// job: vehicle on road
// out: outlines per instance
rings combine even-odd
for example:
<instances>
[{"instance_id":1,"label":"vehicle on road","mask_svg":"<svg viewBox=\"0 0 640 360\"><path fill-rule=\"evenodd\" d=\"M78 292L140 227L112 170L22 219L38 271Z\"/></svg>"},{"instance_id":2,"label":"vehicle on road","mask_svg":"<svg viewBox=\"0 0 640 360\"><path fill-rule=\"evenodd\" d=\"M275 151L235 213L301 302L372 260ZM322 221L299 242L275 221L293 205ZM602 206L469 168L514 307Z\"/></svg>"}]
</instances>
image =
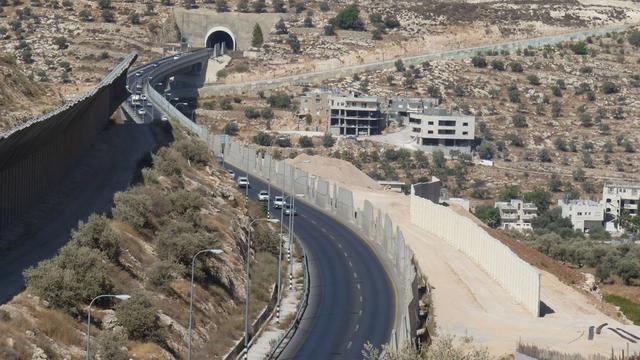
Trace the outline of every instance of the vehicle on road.
<instances>
[{"instance_id":1,"label":"vehicle on road","mask_svg":"<svg viewBox=\"0 0 640 360\"><path fill-rule=\"evenodd\" d=\"M161 118L162 121L167 121L169 120L168 116L164 115L162 115Z\"/></svg>"},{"instance_id":2,"label":"vehicle on road","mask_svg":"<svg viewBox=\"0 0 640 360\"><path fill-rule=\"evenodd\" d=\"M265 190L261 190L258 195L258 200L261 201L268 201L270 196L269 197L269 193Z\"/></svg>"},{"instance_id":3,"label":"vehicle on road","mask_svg":"<svg viewBox=\"0 0 640 360\"><path fill-rule=\"evenodd\" d=\"M239 187L243 188L250 187L250 185L248 177L244 176L240 177L239 176L237 182Z\"/></svg>"},{"instance_id":4,"label":"vehicle on road","mask_svg":"<svg viewBox=\"0 0 640 360\"><path fill-rule=\"evenodd\" d=\"M180 54L176 54L173 58L175 60L179 59L180 58Z\"/></svg>"},{"instance_id":5,"label":"vehicle on road","mask_svg":"<svg viewBox=\"0 0 640 360\"><path fill-rule=\"evenodd\" d=\"M286 215L288 216L292 214L292 212L294 216L297 215L297 210L292 205L287 203L288 204L284 204L284 215Z\"/></svg>"},{"instance_id":6,"label":"vehicle on road","mask_svg":"<svg viewBox=\"0 0 640 360\"><path fill-rule=\"evenodd\" d=\"M280 208L285 204L284 199L282 196L275 196L274 199L273 204L273 208L279 209Z\"/></svg>"},{"instance_id":7,"label":"vehicle on road","mask_svg":"<svg viewBox=\"0 0 640 360\"><path fill-rule=\"evenodd\" d=\"M147 98L146 94L141 94L140 96L140 100L146 101L147 99Z\"/></svg>"},{"instance_id":8,"label":"vehicle on road","mask_svg":"<svg viewBox=\"0 0 640 360\"><path fill-rule=\"evenodd\" d=\"M155 68L159 66L159 63L154 63L153 66Z\"/></svg>"},{"instance_id":9,"label":"vehicle on road","mask_svg":"<svg viewBox=\"0 0 640 360\"><path fill-rule=\"evenodd\" d=\"M138 90L141 90L142 88L142 84L138 83L136 86L137 91Z\"/></svg>"},{"instance_id":10,"label":"vehicle on road","mask_svg":"<svg viewBox=\"0 0 640 360\"><path fill-rule=\"evenodd\" d=\"M139 115L144 115L146 112L144 108L139 109L137 112Z\"/></svg>"},{"instance_id":11,"label":"vehicle on road","mask_svg":"<svg viewBox=\"0 0 640 360\"><path fill-rule=\"evenodd\" d=\"M229 175L233 178L235 178L235 172L232 170L228 169L227 171Z\"/></svg>"},{"instance_id":12,"label":"vehicle on road","mask_svg":"<svg viewBox=\"0 0 640 360\"><path fill-rule=\"evenodd\" d=\"M143 73L140 71L139 71L134 74L138 77L142 75Z\"/></svg>"}]
</instances>

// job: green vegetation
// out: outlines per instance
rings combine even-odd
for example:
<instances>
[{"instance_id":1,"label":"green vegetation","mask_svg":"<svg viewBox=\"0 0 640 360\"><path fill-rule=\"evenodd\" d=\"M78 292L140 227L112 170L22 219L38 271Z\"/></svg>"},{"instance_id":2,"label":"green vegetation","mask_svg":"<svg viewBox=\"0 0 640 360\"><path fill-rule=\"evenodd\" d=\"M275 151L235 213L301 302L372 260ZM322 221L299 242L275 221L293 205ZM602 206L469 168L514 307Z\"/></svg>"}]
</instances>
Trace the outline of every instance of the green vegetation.
<instances>
[{"instance_id":1,"label":"green vegetation","mask_svg":"<svg viewBox=\"0 0 640 360\"><path fill-rule=\"evenodd\" d=\"M608 302L614 305L619 307L621 312L630 320L636 325L640 325L640 304L632 301L626 298L620 296L609 294L605 294L604 299Z\"/></svg>"},{"instance_id":2,"label":"green vegetation","mask_svg":"<svg viewBox=\"0 0 640 360\"><path fill-rule=\"evenodd\" d=\"M342 9L334 18L330 20L331 24L338 28L346 30L355 30L360 31L364 30L364 25L360 17L360 12L358 6L353 4Z\"/></svg>"},{"instance_id":3,"label":"green vegetation","mask_svg":"<svg viewBox=\"0 0 640 360\"><path fill-rule=\"evenodd\" d=\"M251 44L254 47L260 47L263 45L264 41L263 33L261 27L256 23L253 29Z\"/></svg>"},{"instance_id":4,"label":"green vegetation","mask_svg":"<svg viewBox=\"0 0 640 360\"><path fill-rule=\"evenodd\" d=\"M272 108L287 109L292 106L292 97L286 93L282 92L276 92L268 96L267 101Z\"/></svg>"}]
</instances>

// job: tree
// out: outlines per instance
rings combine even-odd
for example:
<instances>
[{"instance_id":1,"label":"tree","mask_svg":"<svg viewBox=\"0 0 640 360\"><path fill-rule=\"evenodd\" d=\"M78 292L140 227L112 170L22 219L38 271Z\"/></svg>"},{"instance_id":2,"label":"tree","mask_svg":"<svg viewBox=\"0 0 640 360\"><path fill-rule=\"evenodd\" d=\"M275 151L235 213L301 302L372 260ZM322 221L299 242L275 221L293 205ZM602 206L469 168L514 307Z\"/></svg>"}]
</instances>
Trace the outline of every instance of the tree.
<instances>
[{"instance_id":1,"label":"tree","mask_svg":"<svg viewBox=\"0 0 640 360\"><path fill-rule=\"evenodd\" d=\"M285 20L281 18L276 24L275 27L277 35L278 34L288 34L288 29L284 21Z\"/></svg>"},{"instance_id":2,"label":"tree","mask_svg":"<svg viewBox=\"0 0 640 360\"><path fill-rule=\"evenodd\" d=\"M540 80L538 76L534 74L530 74L532 75L528 75L527 78L528 82L532 85L537 86L541 84Z\"/></svg>"},{"instance_id":3,"label":"tree","mask_svg":"<svg viewBox=\"0 0 640 360\"><path fill-rule=\"evenodd\" d=\"M300 41L299 41L298 37L294 34L289 34L287 41L293 53L296 54L300 53L301 49Z\"/></svg>"},{"instance_id":4,"label":"tree","mask_svg":"<svg viewBox=\"0 0 640 360\"><path fill-rule=\"evenodd\" d=\"M478 54L473 57L471 61L474 67L482 68L486 68L487 66L487 62L485 57Z\"/></svg>"},{"instance_id":5,"label":"tree","mask_svg":"<svg viewBox=\"0 0 640 360\"><path fill-rule=\"evenodd\" d=\"M505 69L505 65L503 61L496 59L494 59L491 63L491 67L496 70L500 71L504 71Z\"/></svg>"},{"instance_id":6,"label":"tree","mask_svg":"<svg viewBox=\"0 0 640 360\"><path fill-rule=\"evenodd\" d=\"M98 0L98 5L100 9L108 9L112 7L111 0Z\"/></svg>"},{"instance_id":7,"label":"tree","mask_svg":"<svg viewBox=\"0 0 640 360\"><path fill-rule=\"evenodd\" d=\"M619 261L616 270L617 274L621 277L625 285L630 285L632 280L640 277L640 264L637 259L624 258Z\"/></svg>"},{"instance_id":8,"label":"tree","mask_svg":"<svg viewBox=\"0 0 640 360\"><path fill-rule=\"evenodd\" d=\"M110 9L104 9L103 11L102 9L101 15L104 21L108 23L110 23L114 22L115 18L115 16L114 12Z\"/></svg>"},{"instance_id":9,"label":"tree","mask_svg":"<svg viewBox=\"0 0 640 360\"><path fill-rule=\"evenodd\" d=\"M310 148L314 146L313 142L311 138L307 136L301 136L298 141L300 147L306 148Z\"/></svg>"},{"instance_id":10,"label":"tree","mask_svg":"<svg viewBox=\"0 0 640 360\"><path fill-rule=\"evenodd\" d=\"M508 94L510 102L515 103L520 103L520 95L518 87L514 84L511 84L507 89Z\"/></svg>"},{"instance_id":11,"label":"tree","mask_svg":"<svg viewBox=\"0 0 640 360\"><path fill-rule=\"evenodd\" d=\"M383 34L381 30L377 29L376 29L372 31L372 40L382 40L383 38L382 34Z\"/></svg>"},{"instance_id":12,"label":"tree","mask_svg":"<svg viewBox=\"0 0 640 360\"><path fill-rule=\"evenodd\" d=\"M216 9L217 11L221 13L224 12L228 12L229 10L228 0L217 0L215 1Z\"/></svg>"},{"instance_id":13,"label":"tree","mask_svg":"<svg viewBox=\"0 0 640 360\"><path fill-rule=\"evenodd\" d=\"M562 181L557 174L552 174L549 180L547 185L548 187L551 192L558 192L562 190L563 183Z\"/></svg>"},{"instance_id":14,"label":"tree","mask_svg":"<svg viewBox=\"0 0 640 360\"><path fill-rule=\"evenodd\" d=\"M540 187L536 187L533 191L529 192L523 194L524 201L534 203L540 212L544 212L548 210L551 203L552 197L551 193Z\"/></svg>"},{"instance_id":15,"label":"tree","mask_svg":"<svg viewBox=\"0 0 640 360\"><path fill-rule=\"evenodd\" d=\"M125 329L130 339L135 340L162 342L165 337L161 327L157 311L148 299L144 295L138 294L126 301L119 302L116 306L116 315L118 324Z\"/></svg>"},{"instance_id":16,"label":"tree","mask_svg":"<svg viewBox=\"0 0 640 360\"><path fill-rule=\"evenodd\" d=\"M336 36L335 27L333 24L329 24L324 27L324 35L327 36Z\"/></svg>"},{"instance_id":17,"label":"tree","mask_svg":"<svg viewBox=\"0 0 640 360\"><path fill-rule=\"evenodd\" d=\"M547 149L545 148L541 148L538 153L538 157L541 162L552 162L551 155Z\"/></svg>"},{"instance_id":18,"label":"tree","mask_svg":"<svg viewBox=\"0 0 640 360\"><path fill-rule=\"evenodd\" d=\"M514 61L509 64L510 67L512 72L521 73L524 71L522 64L520 62L516 62Z\"/></svg>"},{"instance_id":19,"label":"tree","mask_svg":"<svg viewBox=\"0 0 640 360\"><path fill-rule=\"evenodd\" d=\"M292 100L290 96L286 93L282 92L278 92L271 94L267 99L267 101L272 108L276 108L285 109L290 108L292 104Z\"/></svg>"},{"instance_id":20,"label":"tree","mask_svg":"<svg viewBox=\"0 0 640 360\"><path fill-rule=\"evenodd\" d=\"M255 23L253 30L251 43L253 47L260 47L262 46L264 42L263 33L261 28L259 24Z\"/></svg>"},{"instance_id":21,"label":"tree","mask_svg":"<svg viewBox=\"0 0 640 360\"><path fill-rule=\"evenodd\" d=\"M328 148L333 147L334 143L335 145L335 140L331 134L329 133L325 133L323 136L323 146Z\"/></svg>"},{"instance_id":22,"label":"tree","mask_svg":"<svg viewBox=\"0 0 640 360\"><path fill-rule=\"evenodd\" d=\"M330 7L327 1L324 1L320 3L319 7L322 12L326 12L330 10Z\"/></svg>"},{"instance_id":23,"label":"tree","mask_svg":"<svg viewBox=\"0 0 640 360\"><path fill-rule=\"evenodd\" d=\"M394 64L397 71L400 72L404 72L406 69L403 61L401 60L403 59L397 59Z\"/></svg>"},{"instance_id":24,"label":"tree","mask_svg":"<svg viewBox=\"0 0 640 360\"><path fill-rule=\"evenodd\" d=\"M439 150L436 150L432 152L432 161L434 165L437 169L444 169L446 166L446 159L443 151Z\"/></svg>"},{"instance_id":25,"label":"tree","mask_svg":"<svg viewBox=\"0 0 640 360\"><path fill-rule=\"evenodd\" d=\"M292 146L292 144L290 138L287 136L279 136L276 140L275 142L277 146L284 148L287 148Z\"/></svg>"},{"instance_id":26,"label":"tree","mask_svg":"<svg viewBox=\"0 0 640 360\"><path fill-rule=\"evenodd\" d=\"M253 9L255 13L262 13L266 12L267 5L265 0L255 0L253 3Z\"/></svg>"},{"instance_id":27,"label":"tree","mask_svg":"<svg viewBox=\"0 0 640 360\"><path fill-rule=\"evenodd\" d=\"M128 20L129 20L131 24L140 24L140 17L138 13L137 12L133 12L128 15Z\"/></svg>"},{"instance_id":28,"label":"tree","mask_svg":"<svg viewBox=\"0 0 640 360\"><path fill-rule=\"evenodd\" d=\"M475 208L474 215L479 219L489 226L493 228L497 228L500 224L500 213L498 209L491 205L483 204L484 205L479 205Z\"/></svg>"},{"instance_id":29,"label":"tree","mask_svg":"<svg viewBox=\"0 0 640 360\"><path fill-rule=\"evenodd\" d=\"M491 142L483 140L477 149L478 156L482 159L491 160L494 156L495 152L495 148L493 144Z\"/></svg>"},{"instance_id":30,"label":"tree","mask_svg":"<svg viewBox=\"0 0 640 360\"><path fill-rule=\"evenodd\" d=\"M239 0L238 4L237 5L237 10L238 12L242 12L244 13L249 12L249 4L248 0Z\"/></svg>"},{"instance_id":31,"label":"tree","mask_svg":"<svg viewBox=\"0 0 640 360\"><path fill-rule=\"evenodd\" d=\"M309 28L310 28L314 27L312 15L313 14L310 10L303 21L303 23L304 27Z\"/></svg>"},{"instance_id":32,"label":"tree","mask_svg":"<svg viewBox=\"0 0 640 360\"><path fill-rule=\"evenodd\" d=\"M574 180L580 182L584 182L586 179L586 175L585 171L581 168L577 168L577 169L573 171L572 175Z\"/></svg>"},{"instance_id":33,"label":"tree","mask_svg":"<svg viewBox=\"0 0 640 360\"><path fill-rule=\"evenodd\" d=\"M358 6L353 4L342 9L331 21L331 23L341 29L348 30L355 30L360 31L364 29L364 25L362 21L359 16L360 12Z\"/></svg>"},{"instance_id":34,"label":"tree","mask_svg":"<svg viewBox=\"0 0 640 360\"><path fill-rule=\"evenodd\" d=\"M585 127L592 127L593 125L592 116L588 113L584 112L586 113L581 114L580 117L580 121L582 126Z\"/></svg>"}]
</instances>

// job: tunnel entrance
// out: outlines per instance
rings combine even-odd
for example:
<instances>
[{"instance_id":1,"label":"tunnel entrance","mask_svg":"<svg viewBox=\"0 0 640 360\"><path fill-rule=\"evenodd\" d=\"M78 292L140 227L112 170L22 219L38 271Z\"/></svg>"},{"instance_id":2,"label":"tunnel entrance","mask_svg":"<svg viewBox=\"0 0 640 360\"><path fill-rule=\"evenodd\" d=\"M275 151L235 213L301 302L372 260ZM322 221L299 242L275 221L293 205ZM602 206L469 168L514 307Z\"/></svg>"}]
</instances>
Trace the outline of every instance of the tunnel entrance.
<instances>
[{"instance_id":1,"label":"tunnel entrance","mask_svg":"<svg viewBox=\"0 0 640 360\"><path fill-rule=\"evenodd\" d=\"M208 35L206 41L206 48L214 48L216 44L223 43L225 44L225 50L230 51L235 50L236 45L235 40L231 32L224 29L212 29Z\"/></svg>"}]
</instances>

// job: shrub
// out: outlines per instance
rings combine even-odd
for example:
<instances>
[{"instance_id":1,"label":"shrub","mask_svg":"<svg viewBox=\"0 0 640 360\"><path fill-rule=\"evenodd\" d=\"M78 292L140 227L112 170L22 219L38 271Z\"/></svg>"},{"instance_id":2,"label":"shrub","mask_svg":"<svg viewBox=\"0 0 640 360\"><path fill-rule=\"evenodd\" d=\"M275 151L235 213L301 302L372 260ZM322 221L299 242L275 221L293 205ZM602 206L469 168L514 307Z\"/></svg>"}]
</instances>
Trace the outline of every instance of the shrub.
<instances>
[{"instance_id":1,"label":"shrub","mask_svg":"<svg viewBox=\"0 0 640 360\"><path fill-rule=\"evenodd\" d=\"M482 141L480 145L478 146L477 150L478 156L482 159L484 159L489 160L493 158L495 153L495 148L493 144L491 142L487 141Z\"/></svg>"},{"instance_id":2,"label":"shrub","mask_svg":"<svg viewBox=\"0 0 640 360\"><path fill-rule=\"evenodd\" d=\"M580 121L582 126L585 127L589 127L593 126L592 116L588 113L584 113L580 115Z\"/></svg>"},{"instance_id":3,"label":"shrub","mask_svg":"<svg viewBox=\"0 0 640 360\"><path fill-rule=\"evenodd\" d=\"M320 3L319 7L322 12L326 12L330 10L330 7L327 1L324 1Z\"/></svg>"},{"instance_id":4,"label":"shrub","mask_svg":"<svg viewBox=\"0 0 640 360\"><path fill-rule=\"evenodd\" d=\"M128 15L128 19L131 24L140 24L140 15L136 12L132 12Z\"/></svg>"},{"instance_id":5,"label":"shrub","mask_svg":"<svg viewBox=\"0 0 640 360\"><path fill-rule=\"evenodd\" d=\"M487 66L487 62L485 57L480 55L475 55L472 59L471 61L474 67L482 68L486 68Z\"/></svg>"},{"instance_id":6,"label":"shrub","mask_svg":"<svg viewBox=\"0 0 640 360\"><path fill-rule=\"evenodd\" d=\"M246 108L244 112L245 116L249 119L255 119L260 117L260 112L257 110L253 108Z\"/></svg>"},{"instance_id":7,"label":"shrub","mask_svg":"<svg viewBox=\"0 0 640 360\"><path fill-rule=\"evenodd\" d=\"M335 143L335 139L333 137L330 133L325 133L323 136L323 146L328 148L332 147Z\"/></svg>"},{"instance_id":8,"label":"shrub","mask_svg":"<svg viewBox=\"0 0 640 360\"><path fill-rule=\"evenodd\" d=\"M223 130L223 132L227 135L234 136L238 134L239 130L238 124L232 121L226 124Z\"/></svg>"},{"instance_id":9,"label":"shrub","mask_svg":"<svg viewBox=\"0 0 640 360\"><path fill-rule=\"evenodd\" d=\"M253 142L259 145L264 146L271 146L273 139L271 135L265 132L261 132L259 133L253 137Z\"/></svg>"},{"instance_id":10,"label":"shrub","mask_svg":"<svg viewBox=\"0 0 640 360\"><path fill-rule=\"evenodd\" d=\"M292 101L291 96L283 92L277 92L275 93L270 95L267 99L267 101L272 108L276 108L285 109L290 108L292 104Z\"/></svg>"},{"instance_id":11,"label":"shrub","mask_svg":"<svg viewBox=\"0 0 640 360\"><path fill-rule=\"evenodd\" d=\"M522 114L514 114L512 117L512 122L515 127L520 128L524 128L528 126L526 117Z\"/></svg>"},{"instance_id":12,"label":"shrub","mask_svg":"<svg viewBox=\"0 0 640 360\"><path fill-rule=\"evenodd\" d=\"M507 89L508 94L510 102L515 103L519 103L520 101L520 95L518 87L514 84L511 84Z\"/></svg>"},{"instance_id":13,"label":"shrub","mask_svg":"<svg viewBox=\"0 0 640 360\"><path fill-rule=\"evenodd\" d=\"M69 45L67 38L63 36L59 36L55 38L54 39L54 46L55 44L58 48L59 49L67 49Z\"/></svg>"},{"instance_id":14,"label":"shrub","mask_svg":"<svg viewBox=\"0 0 640 360\"><path fill-rule=\"evenodd\" d=\"M105 9L101 11L101 15L104 21L108 23L110 23L114 22L115 18L115 15L113 11L109 9Z\"/></svg>"},{"instance_id":15,"label":"shrub","mask_svg":"<svg viewBox=\"0 0 640 360\"><path fill-rule=\"evenodd\" d=\"M284 21L285 20L281 18L276 24L275 27L277 35L278 34L288 34L288 29Z\"/></svg>"},{"instance_id":16,"label":"shrub","mask_svg":"<svg viewBox=\"0 0 640 360\"><path fill-rule=\"evenodd\" d=\"M158 234L156 238L157 244L157 253L161 259L173 262L181 265L186 269L190 268L193 255L202 249L214 247L217 243L212 234L210 234L202 230L198 230L191 224L181 220L173 220L162 229Z\"/></svg>"},{"instance_id":17,"label":"shrub","mask_svg":"<svg viewBox=\"0 0 640 360\"><path fill-rule=\"evenodd\" d=\"M209 151L205 144L201 141L190 137L175 142L174 146L175 150L179 153L193 165L203 166L207 164L211 159Z\"/></svg>"},{"instance_id":18,"label":"shrub","mask_svg":"<svg viewBox=\"0 0 640 360\"><path fill-rule=\"evenodd\" d=\"M260 111L260 116L266 120L270 120L273 119L274 115L273 111L269 108L265 108Z\"/></svg>"},{"instance_id":19,"label":"shrub","mask_svg":"<svg viewBox=\"0 0 640 360\"><path fill-rule=\"evenodd\" d=\"M152 156L154 167L161 175L168 176L175 176L181 174L184 166L184 159L175 149L167 147L162 147L157 153Z\"/></svg>"},{"instance_id":20,"label":"shrub","mask_svg":"<svg viewBox=\"0 0 640 360\"><path fill-rule=\"evenodd\" d=\"M483 204L484 205L479 205L475 208L474 215L479 219L489 226L493 228L497 228L500 224L500 214L498 209L491 205Z\"/></svg>"},{"instance_id":21,"label":"shrub","mask_svg":"<svg viewBox=\"0 0 640 360\"><path fill-rule=\"evenodd\" d=\"M586 55L588 52L588 48L585 42L584 41L581 41L570 44L569 47L576 55Z\"/></svg>"},{"instance_id":22,"label":"shrub","mask_svg":"<svg viewBox=\"0 0 640 360\"><path fill-rule=\"evenodd\" d=\"M505 65L503 61L499 60L496 59L491 62L491 67L496 70L500 71L504 71L505 69Z\"/></svg>"},{"instance_id":23,"label":"shrub","mask_svg":"<svg viewBox=\"0 0 640 360\"><path fill-rule=\"evenodd\" d=\"M113 286L108 276L108 271L103 257L99 251L86 247L79 247L73 244L66 244L56 258L40 262L37 266L27 269L24 274L28 287L37 295L48 301L51 305L71 313L75 313L77 304L82 303L88 304L93 298L99 295L109 293L113 290Z\"/></svg>"},{"instance_id":24,"label":"shrub","mask_svg":"<svg viewBox=\"0 0 640 360\"><path fill-rule=\"evenodd\" d=\"M559 101L557 100L552 102L552 116L555 118L557 118L561 116L562 110L562 103Z\"/></svg>"},{"instance_id":25,"label":"shrub","mask_svg":"<svg viewBox=\"0 0 640 360\"><path fill-rule=\"evenodd\" d=\"M505 136L505 139L509 141L513 146L522 147L524 146L524 143L522 139L518 134L514 132L515 133L510 133Z\"/></svg>"},{"instance_id":26,"label":"shrub","mask_svg":"<svg viewBox=\"0 0 640 360\"><path fill-rule=\"evenodd\" d=\"M310 148L314 146L313 142L311 138L307 136L301 136L298 141L300 146L301 147L306 148Z\"/></svg>"},{"instance_id":27,"label":"shrub","mask_svg":"<svg viewBox=\"0 0 640 360\"><path fill-rule=\"evenodd\" d=\"M537 86L541 84L540 80L538 76L534 74L530 74L532 75L528 75L527 78L528 82L532 85Z\"/></svg>"},{"instance_id":28,"label":"shrub","mask_svg":"<svg viewBox=\"0 0 640 360\"><path fill-rule=\"evenodd\" d=\"M287 40L287 42L291 49L294 54L297 54L301 52L301 47L300 42L298 38L295 34L289 34L289 36Z\"/></svg>"},{"instance_id":29,"label":"shrub","mask_svg":"<svg viewBox=\"0 0 640 360\"><path fill-rule=\"evenodd\" d=\"M147 273L147 280L148 284L157 289L161 290L166 291L170 282L174 279L174 275L175 267L173 263L169 261L158 261L153 264L149 269Z\"/></svg>"},{"instance_id":30,"label":"shrub","mask_svg":"<svg viewBox=\"0 0 640 360\"><path fill-rule=\"evenodd\" d=\"M628 41L632 46L639 47L640 45L640 31L636 30L633 30L628 36Z\"/></svg>"},{"instance_id":31,"label":"shrub","mask_svg":"<svg viewBox=\"0 0 640 360\"><path fill-rule=\"evenodd\" d=\"M510 67L512 72L521 73L524 71L522 64L520 62L516 62L514 61L509 64Z\"/></svg>"},{"instance_id":32,"label":"shrub","mask_svg":"<svg viewBox=\"0 0 640 360\"><path fill-rule=\"evenodd\" d=\"M121 221L129 224L138 230L142 230L147 226L152 205L151 199L149 196L142 194L137 194L133 191L126 192L117 192L114 196L114 201L115 205L112 210L114 218Z\"/></svg>"},{"instance_id":33,"label":"shrub","mask_svg":"<svg viewBox=\"0 0 640 360\"><path fill-rule=\"evenodd\" d=\"M216 0L215 3L217 12L228 12L229 10L228 0Z\"/></svg>"},{"instance_id":34,"label":"shrub","mask_svg":"<svg viewBox=\"0 0 640 360\"><path fill-rule=\"evenodd\" d=\"M335 26L331 24L329 24L324 27L324 35L327 36L332 36L336 35L335 28Z\"/></svg>"},{"instance_id":35,"label":"shrub","mask_svg":"<svg viewBox=\"0 0 640 360\"><path fill-rule=\"evenodd\" d=\"M544 148L541 148L538 153L538 157L541 162L550 162L552 161L551 156L548 150Z\"/></svg>"},{"instance_id":36,"label":"shrub","mask_svg":"<svg viewBox=\"0 0 640 360\"><path fill-rule=\"evenodd\" d=\"M614 83L609 81L607 81L603 83L601 87L601 91L605 94L611 94L618 93L620 90L618 86Z\"/></svg>"},{"instance_id":37,"label":"shrub","mask_svg":"<svg viewBox=\"0 0 640 360\"><path fill-rule=\"evenodd\" d=\"M359 16L360 12L357 5L349 5L341 10L331 21L331 23L341 29L350 30L355 30L360 31L364 29L364 25L362 21Z\"/></svg>"},{"instance_id":38,"label":"shrub","mask_svg":"<svg viewBox=\"0 0 640 360\"><path fill-rule=\"evenodd\" d=\"M275 143L277 146L285 148L291 147L292 145L290 138L287 136L280 136L276 139Z\"/></svg>"},{"instance_id":39,"label":"shrub","mask_svg":"<svg viewBox=\"0 0 640 360\"><path fill-rule=\"evenodd\" d=\"M124 347L126 350L126 342L123 335L117 332L113 331L106 331L101 334L97 339L97 343L98 353L101 359L118 360L128 360L129 358L127 351L123 350Z\"/></svg>"},{"instance_id":40,"label":"shrub","mask_svg":"<svg viewBox=\"0 0 640 360\"><path fill-rule=\"evenodd\" d=\"M134 295L132 298L126 301L119 302L116 307L116 315L118 323L125 329L130 339L134 340L163 342L165 337L161 327L157 311L148 299L142 295Z\"/></svg>"},{"instance_id":41,"label":"shrub","mask_svg":"<svg viewBox=\"0 0 640 360\"><path fill-rule=\"evenodd\" d=\"M262 30L260 26L256 23L254 26L252 36L251 45L254 47L260 47L262 46L264 42L264 38Z\"/></svg>"}]
</instances>

